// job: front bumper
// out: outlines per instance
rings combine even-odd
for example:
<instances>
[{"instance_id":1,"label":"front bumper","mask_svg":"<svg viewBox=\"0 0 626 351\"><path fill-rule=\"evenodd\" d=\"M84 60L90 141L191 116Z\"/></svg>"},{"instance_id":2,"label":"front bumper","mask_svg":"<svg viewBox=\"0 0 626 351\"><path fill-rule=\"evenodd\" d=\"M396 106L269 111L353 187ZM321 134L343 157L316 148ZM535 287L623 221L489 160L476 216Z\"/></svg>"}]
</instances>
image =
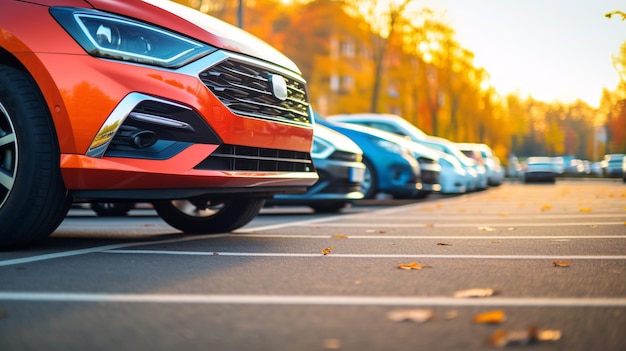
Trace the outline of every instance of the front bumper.
<instances>
[{"instance_id":1,"label":"front bumper","mask_svg":"<svg viewBox=\"0 0 626 351\"><path fill-rule=\"evenodd\" d=\"M53 113L62 152L61 169L67 188L78 197L105 196L108 190L113 198L150 198L169 197L177 189L186 189L185 194L236 193L240 194L302 192L317 181L318 177L310 157L313 132L304 84L297 75L264 62L234 54L218 51L177 70L170 70L93 58L87 55L61 55L41 54L60 94L44 89ZM267 108L273 100L264 93L245 93L228 86L235 72L224 78L224 66L234 63L241 69L257 69L257 73L281 75L288 82L290 98L287 103L281 102L273 109ZM238 95L234 102L232 94Z\"/></svg>"}]
</instances>

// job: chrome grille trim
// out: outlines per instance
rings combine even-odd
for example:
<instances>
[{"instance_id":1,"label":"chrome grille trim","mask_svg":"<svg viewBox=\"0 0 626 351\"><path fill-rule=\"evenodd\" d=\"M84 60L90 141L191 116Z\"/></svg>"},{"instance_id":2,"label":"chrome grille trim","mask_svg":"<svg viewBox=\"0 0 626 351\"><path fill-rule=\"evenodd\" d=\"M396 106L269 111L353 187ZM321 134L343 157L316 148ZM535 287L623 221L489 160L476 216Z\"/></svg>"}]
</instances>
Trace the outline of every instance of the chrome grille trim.
<instances>
[{"instance_id":1,"label":"chrome grille trim","mask_svg":"<svg viewBox=\"0 0 626 351\"><path fill-rule=\"evenodd\" d=\"M284 70L260 62L248 60L233 56L227 56L226 58L199 73L199 77L208 89L232 112L240 116L273 120L281 122L310 125L312 121L309 112L309 106L305 83L299 76ZM273 94L270 78L273 75L279 75L286 81L288 93L286 99L282 100Z\"/></svg>"}]
</instances>

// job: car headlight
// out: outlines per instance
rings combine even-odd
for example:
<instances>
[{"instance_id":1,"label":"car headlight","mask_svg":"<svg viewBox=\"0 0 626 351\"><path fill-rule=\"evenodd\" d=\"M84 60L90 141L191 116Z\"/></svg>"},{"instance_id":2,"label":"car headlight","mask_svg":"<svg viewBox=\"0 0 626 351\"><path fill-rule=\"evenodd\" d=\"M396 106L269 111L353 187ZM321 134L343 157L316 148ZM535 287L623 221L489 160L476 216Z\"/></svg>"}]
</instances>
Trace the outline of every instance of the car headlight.
<instances>
[{"instance_id":1,"label":"car headlight","mask_svg":"<svg viewBox=\"0 0 626 351\"><path fill-rule=\"evenodd\" d=\"M328 142L316 136L314 136L313 144L311 154L313 158L323 159L329 157L336 149Z\"/></svg>"},{"instance_id":2,"label":"car headlight","mask_svg":"<svg viewBox=\"0 0 626 351\"><path fill-rule=\"evenodd\" d=\"M169 68L175 68L180 67L216 50L210 46L154 26L119 16L95 10L60 7L52 7L50 11L52 15L59 23L83 48L89 54L96 57L126 61Z\"/></svg>"},{"instance_id":3,"label":"car headlight","mask_svg":"<svg viewBox=\"0 0 626 351\"><path fill-rule=\"evenodd\" d=\"M382 139L374 139L374 141L377 145L386 150L390 152L402 155L410 155L411 151L407 148L400 145L396 143Z\"/></svg>"}]
</instances>

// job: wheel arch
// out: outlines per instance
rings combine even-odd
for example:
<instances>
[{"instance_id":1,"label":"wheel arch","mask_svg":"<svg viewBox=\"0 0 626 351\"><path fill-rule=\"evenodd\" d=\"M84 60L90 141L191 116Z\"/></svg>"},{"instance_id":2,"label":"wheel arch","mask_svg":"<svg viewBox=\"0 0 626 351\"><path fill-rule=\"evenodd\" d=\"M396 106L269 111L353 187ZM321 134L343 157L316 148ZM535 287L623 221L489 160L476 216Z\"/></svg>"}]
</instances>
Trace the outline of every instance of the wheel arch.
<instances>
[{"instance_id":1,"label":"wheel arch","mask_svg":"<svg viewBox=\"0 0 626 351\"><path fill-rule=\"evenodd\" d=\"M68 152L75 147L75 142L72 133L59 133L59 131L71 129L71 124L64 105L60 92L46 68L33 54L24 55L24 61L0 45L0 65L9 66L24 72L32 79L45 102L50 116L51 116L58 145L62 153Z\"/></svg>"}]
</instances>

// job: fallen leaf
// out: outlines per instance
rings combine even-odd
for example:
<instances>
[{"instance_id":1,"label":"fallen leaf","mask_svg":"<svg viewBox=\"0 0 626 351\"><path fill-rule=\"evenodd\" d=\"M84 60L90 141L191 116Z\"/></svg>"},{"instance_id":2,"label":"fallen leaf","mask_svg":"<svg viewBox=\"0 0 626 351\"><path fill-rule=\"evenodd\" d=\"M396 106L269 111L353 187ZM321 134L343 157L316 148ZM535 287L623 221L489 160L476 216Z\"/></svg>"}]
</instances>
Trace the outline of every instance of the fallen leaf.
<instances>
[{"instance_id":1,"label":"fallen leaf","mask_svg":"<svg viewBox=\"0 0 626 351\"><path fill-rule=\"evenodd\" d=\"M496 230L490 227L478 227L478 230L484 231L488 231L490 232Z\"/></svg>"},{"instance_id":2,"label":"fallen leaf","mask_svg":"<svg viewBox=\"0 0 626 351\"><path fill-rule=\"evenodd\" d=\"M500 324L504 322L506 318L504 310L495 310L487 312L476 315L473 319L473 322L477 323L490 324Z\"/></svg>"},{"instance_id":3,"label":"fallen leaf","mask_svg":"<svg viewBox=\"0 0 626 351\"><path fill-rule=\"evenodd\" d=\"M335 350L340 349L341 345L341 341L339 339L335 338L331 338L324 340L324 349L331 350Z\"/></svg>"},{"instance_id":4,"label":"fallen leaf","mask_svg":"<svg viewBox=\"0 0 626 351\"><path fill-rule=\"evenodd\" d=\"M553 207L550 205L544 205L541 207L541 211L543 212L551 209Z\"/></svg>"},{"instance_id":5,"label":"fallen leaf","mask_svg":"<svg viewBox=\"0 0 626 351\"><path fill-rule=\"evenodd\" d=\"M569 267L570 265L570 260L565 261L559 260L557 261L553 261L552 264L553 267Z\"/></svg>"},{"instance_id":6,"label":"fallen leaf","mask_svg":"<svg viewBox=\"0 0 626 351\"><path fill-rule=\"evenodd\" d=\"M592 212L592 209L590 208L582 208L578 211L582 213L587 213Z\"/></svg>"},{"instance_id":7,"label":"fallen leaf","mask_svg":"<svg viewBox=\"0 0 626 351\"><path fill-rule=\"evenodd\" d=\"M509 215L508 213L499 213L499 216L505 217Z\"/></svg>"},{"instance_id":8,"label":"fallen leaf","mask_svg":"<svg viewBox=\"0 0 626 351\"><path fill-rule=\"evenodd\" d=\"M498 294L498 292L492 289L488 288L472 288L474 289L469 289L465 290L457 291L454 296L458 298L479 297L487 297L492 296Z\"/></svg>"},{"instance_id":9,"label":"fallen leaf","mask_svg":"<svg viewBox=\"0 0 626 351\"><path fill-rule=\"evenodd\" d=\"M536 335L537 340L542 341L556 341L561 339L562 333L560 330L537 330Z\"/></svg>"},{"instance_id":10,"label":"fallen leaf","mask_svg":"<svg viewBox=\"0 0 626 351\"><path fill-rule=\"evenodd\" d=\"M342 239L346 239L349 238L345 235L332 235L331 238Z\"/></svg>"},{"instance_id":11,"label":"fallen leaf","mask_svg":"<svg viewBox=\"0 0 626 351\"><path fill-rule=\"evenodd\" d=\"M533 326L527 330L508 331L503 329L496 330L486 341L490 345L499 347L512 346L522 346L542 342L560 340L562 333L558 330L540 330Z\"/></svg>"},{"instance_id":12,"label":"fallen leaf","mask_svg":"<svg viewBox=\"0 0 626 351\"><path fill-rule=\"evenodd\" d=\"M379 233L382 234L384 234L388 232L385 230L379 230Z\"/></svg>"},{"instance_id":13,"label":"fallen leaf","mask_svg":"<svg viewBox=\"0 0 626 351\"><path fill-rule=\"evenodd\" d=\"M410 321L418 323L422 323L426 322L430 320L434 317L432 310L426 309L408 309L406 310L397 310L391 311L387 314L387 318L392 321L397 322Z\"/></svg>"},{"instance_id":14,"label":"fallen leaf","mask_svg":"<svg viewBox=\"0 0 626 351\"><path fill-rule=\"evenodd\" d=\"M512 227L508 227L507 229L508 231L512 231L516 229L517 228Z\"/></svg>"},{"instance_id":15,"label":"fallen leaf","mask_svg":"<svg viewBox=\"0 0 626 351\"><path fill-rule=\"evenodd\" d=\"M487 344L498 347L503 347L507 345L507 332L503 329L499 329L492 333L492 334L486 341Z\"/></svg>"},{"instance_id":16,"label":"fallen leaf","mask_svg":"<svg viewBox=\"0 0 626 351\"><path fill-rule=\"evenodd\" d=\"M372 229L368 229L364 231L368 233L372 233L376 232L376 231Z\"/></svg>"},{"instance_id":17,"label":"fallen leaf","mask_svg":"<svg viewBox=\"0 0 626 351\"><path fill-rule=\"evenodd\" d=\"M323 255L327 255L331 253L333 249L333 246L331 246L327 248L322 248L321 252Z\"/></svg>"},{"instance_id":18,"label":"fallen leaf","mask_svg":"<svg viewBox=\"0 0 626 351\"><path fill-rule=\"evenodd\" d=\"M419 264L415 262L410 262L412 263L402 263L397 265L397 268L405 270L420 270L424 268L432 268L432 266L425 265Z\"/></svg>"},{"instance_id":19,"label":"fallen leaf","mask_svg":"<svg viewBox=\"0 0 626 351\"><path fill-rule=\"evenodd\" d=\"M424 225L426 226L424 227L434 227L434 224L430 223L428 223Z\"/></svg>"},{"instance_id":20,"label":"fallen leaf","mask_svg":"<svg viewBox=\"0 0 626 351\"><path fill-rule=\"evenodd\" d=\"M442 246L451 246L451 244L440 242L439 242L435 245Z\"/></svg>"}]
</instances>

